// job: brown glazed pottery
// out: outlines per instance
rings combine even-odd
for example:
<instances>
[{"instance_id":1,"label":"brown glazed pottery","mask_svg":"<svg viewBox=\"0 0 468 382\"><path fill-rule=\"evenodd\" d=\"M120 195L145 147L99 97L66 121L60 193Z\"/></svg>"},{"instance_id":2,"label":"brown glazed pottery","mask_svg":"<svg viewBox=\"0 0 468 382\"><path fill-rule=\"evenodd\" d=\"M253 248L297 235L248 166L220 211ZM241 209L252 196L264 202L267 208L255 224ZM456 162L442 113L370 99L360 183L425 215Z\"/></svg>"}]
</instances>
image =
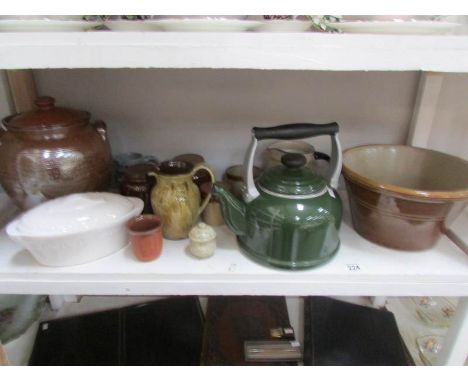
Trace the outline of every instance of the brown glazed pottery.
<instances>
[{"instance_id":1,"label":"brown glazed pottery","mask_svg":"<svg viewBox=\"0 0 468 382\"><path fill-rule=\"evenodd\" d=\"M127 168L131 166L146 163L152 164L156 167L159 163L158 159L151 155L144 155L138 152L125 152L116 155L113 159L114 175L114 181L117 185L121 183L124 174Z\"/></svg>"},{"instance_id":2,"label":"brown glazed pottery","mask_svg":"<svg viewBox=\"0 0 468 382\"><path fill-rule=\"evenodd\" d=\"M444 229L454 220L466 205L468 198L468 162L460 158L431 150L400 145L365 145L346 150L343 155L343 172L346 182L353 224L356 231L368 240L387 247L404 250L423 250L432 247L437 241Z\"/></svg>"},{"instance_id":3,"label":"brown glazed pottery","mask_svg":"<svg viewBox=\"0 0 468 382\"><path fill-rule=\"evenodd\" d=\"M179 161L188 162L195 166L199 164L206 164L204 157L198 154L190 153L186 154L182 154L177 156L172 159L175 161ZM201 169L194 174L192 178L194 182L199 188L200 192L202 192L200 188L202 184L207 182L211 182L211 177L207 170Z\"/></svg>"},{"instance_id":4,"label":"brown glazed pottery","mask_svg":"<svg viewBox=\"0 0 468 382\"><path fill-rule=\"evenodd\" d=\"M190 162L174 161L165 161L160 164L158 171L150 174L156 178L156 184L151 193L151 201L154 213L161 217L163 232L163 236L168 239L175 240L187 238L190 230L196 222L199 216L208 204L211 194L208 194L201 203L200 192L193 180L193 175L204 168L210 175L212 184L215 182L215 177L209 168L202 164L194 166Z\"/></svg>"},{"instance_id":5,"label":"brown glazed pottery","mask_svg":"<svg viewBox=\"0 0 468 382\"><path fill-rule=\"evenodd\" d=\"M152 214L153 210L151 204L151 190L154 185L154 178L148 176L148 173L153 172L157 169L157 165L153 163L142 163L127 167L125 171L120 185L120 193L125 196L134 196L144 200L144 205L143 214Z\"/></svg>"},{"instance_id":6,"label":"brown glazed pottery","mask_svg":"<svg viewBox=\"0 0 468 382\"><path fill-rule=\"evenodd\" d=\"M28 209L46 200L73 193L107 190L111 179L112 161L105 123L100 121L90 125L90 113L56 106L53 97L38 97L35 102L39 109L6 117L2 121L6 130L0 138L0 182L7 193L21 209Z\"/></svg>"},{"instance_id":7,"label":"brown glazed pottery","mask_svg":"<svg viewBox=\"0 0 468 382\"><path fill-rule=\"evenodd\" d=\"M127 228L134 256L141 261L149 261L157 259L161 254L163 238L162 239L161 219L157 216L148 214L144 214L131 219L127 224Z\"/></svg>"},{"instance_id":8,"label":"brown glazed pottery","mask_svg":"<svg viewBox=\"0 0 468 382\"><path fill-rule=\"evenodd\" d=\"M202 214L202 218L205 223L211 226L219 226L224 225L224 219L223 219L221 207L219 199L215 196L211 195L209 202ZM204 182L200 187L201 194L202 200L211 193L212 186L211 182Z\"/></svg>"},{"instance_id":9,"label":"brown glazed pottery","mask_svg":"<svg viewBox=\"0 0 468 382\"><path fill-rule=\"evenodd\" d=\"M232 165L226 169L223 178L223 182L227 184L230 190L234 195L240 199L242 199L243 195L243 189L245 185L244 178L244 165ZM253 170L254 181L258 180L258 179L262 173L262 169L254 165Z\"/></svg>"}]
</instances>

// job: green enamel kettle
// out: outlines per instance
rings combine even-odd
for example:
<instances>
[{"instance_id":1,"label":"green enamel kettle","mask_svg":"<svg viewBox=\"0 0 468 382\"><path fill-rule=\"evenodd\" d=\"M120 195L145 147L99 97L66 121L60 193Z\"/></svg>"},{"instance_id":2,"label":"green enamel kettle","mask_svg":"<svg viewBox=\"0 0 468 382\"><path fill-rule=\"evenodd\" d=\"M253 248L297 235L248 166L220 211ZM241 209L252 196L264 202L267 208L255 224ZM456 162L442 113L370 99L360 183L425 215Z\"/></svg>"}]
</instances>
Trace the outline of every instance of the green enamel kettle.
<instances>
[{"instance_id":1,"label":"green enamel kettle","mask_svg":"<svg viewBox=\"0 0 468 382\"><path fill-rule=\"evenodd\" d=\"M244 164L244 178L246 182L242 201L217 184L213 185L213 193L219 198L224 219L227 225L237 236L238 243L242 251L255 261L275 267L290 269L303 269L317 266L331 259L338 250L340 245L339 232L342 216L342 203L336 190L342 166L341 148L338 136L339 128L338 123L322 124L298 123L265 128L253 127L251 142L246 154ZM291 140L308 138L323 135L331 135L332 151L328 181L317 175L310 168L305 167L306 159L301 153L287 153L282 156L280 165L267 169L255 184L253 176L253 164L258 141L269 139Z\"/></svg>"}]
</instances>

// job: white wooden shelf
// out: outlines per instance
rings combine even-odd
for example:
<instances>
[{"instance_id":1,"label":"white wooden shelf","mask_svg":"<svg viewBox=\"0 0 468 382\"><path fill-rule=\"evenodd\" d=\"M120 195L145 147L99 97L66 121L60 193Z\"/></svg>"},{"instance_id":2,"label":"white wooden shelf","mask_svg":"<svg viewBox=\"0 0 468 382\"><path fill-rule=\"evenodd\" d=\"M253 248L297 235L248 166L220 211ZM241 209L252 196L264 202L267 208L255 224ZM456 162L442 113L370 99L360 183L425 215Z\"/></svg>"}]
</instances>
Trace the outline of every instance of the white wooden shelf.
<instances>
[{"instance_id":1,"label":"white wooden shelf","mask_svg":"<svg viewBox=\"0 0 468 382\"><path fill-rule=\"evenodd\" d=\"M137 262L128 248L98 261L74 267L52 268L39 265L29 253L8 239L4 231L0 231L0 294L97 295L200 295L272 295L295 296L311 295L360 296L468 296L468 256L444 235L433 249L421 252L396 251L378 246L360 237L352 228L344 199L345 215L340 235L342 246L333 260L323 266L307 271L283 271L258 265L239 252L234 235L225 227L218 229L218 248L214 257L204 260L194 259L186 251L187 241L164 241L162 258L150 263ZM185 68L345 71L420 71L468 73L468 38L464 36L422 36L307 33L259 33L75 32L71 33L0 33L0 69L95 68ZM462 308L457 314L446 348L451 350L441 358L448 364L462 364L466 355L466 339L468 335L468 298L462 298ZM457 236L466 242L468 217L466 212L462 220L452 227ZM0 227L16 213L10 202L3 206L0 200Z\"/></svg>"},{"instance_id":2,"label":"white wooden shelf","mask_svg":"<svg viewBox=\"0 0 468 382\"><path fill-rule=\"evenodd\" d=\"M303 271L284 271L258 265L240 253L234 236L225 226L218 229L218 249L212 258L202 260L191 257L186 250L188 240L176 241L164 240L162 256L156 261L145 263L139 262L133 257L129 248L97 261L75 267L53 268L39 265L30 254L9 239L3 230L0 236L0 293L41 294L126 295L271 295L298 296L304 295L381 296L414 296L418 295L445 296L468 296L468 256L444 236L433 249L421 252L410 252L391 250L374 244L361 237L351 228L345 199L345 217L340 235L342 244L340 250L332 261L315 269ZM357 265L359 270L351 270Z\"/></svg>"},{"instance_id":3,"label":"white wooden shelf","mask_svg":"<svg viewBox=\"0 0 468 382\"><path fill-rule=\"evenodd\" d=\"M189 68L307 70L348 71L415 71L468 72L468 39L464 36L423 36L336 34L318 33L254 33L146 32L118 32L96 31L86 32L0 33L0 69L84 68Z\"/></svg>"}]
</instances>

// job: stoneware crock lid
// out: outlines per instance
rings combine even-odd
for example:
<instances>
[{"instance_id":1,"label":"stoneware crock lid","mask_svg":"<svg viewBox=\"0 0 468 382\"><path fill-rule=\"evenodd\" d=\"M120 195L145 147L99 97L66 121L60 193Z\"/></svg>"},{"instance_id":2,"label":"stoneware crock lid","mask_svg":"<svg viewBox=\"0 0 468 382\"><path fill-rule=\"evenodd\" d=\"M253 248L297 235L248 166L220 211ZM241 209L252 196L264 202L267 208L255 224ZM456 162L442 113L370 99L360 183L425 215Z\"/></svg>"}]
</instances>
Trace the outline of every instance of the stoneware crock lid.
<instances>
[{"instance_id":1,"label":"stoneware crock lid","mask_svg":"<svg viewBox=\"0 0 468 382\"><path fill-rule=\"evenodd\" d=\"M7 129L32 130L42 130L50 128L74 125L82 125L87 123L90 119L90 115L88 112L55 106L55 99L51 97L45 96L43 97L39 97L35 100L36 110L26 112L13 115L5 118L3 122Z\"/></svg>"},{"instance_id":2,"label":"stoneware crock lid","mask_svg":"<svg viewBox=\"0 0 468 382\"><path fill-rule=\"evenodd\" d=\"M319 196L326 192L327 186L326 181L321 177L315 174L308 168L304 167L306 163L306 159L303 154L295 153L289 153L282 156L282 165L276 166L266 171L260 178L258 184L259 188L263 191L274 196L282 197L301 198L310 198Z\"/></svg>"},{"instance_id":3,"label":"stoneware crock lid","mask_svg":"<svg viewBox=\"0 0 468 382\"><path fill-rule=\"evenodd\" d=\"M68 234L86 231L97 228L104 228L128 215L135 207L133 199L116 194L101 192L90 192L73 194L48 201L30 210L20 217L18 221L17 228L18 232L24 234L38 236L54 234Z\"/></svg>"}]
</instances>

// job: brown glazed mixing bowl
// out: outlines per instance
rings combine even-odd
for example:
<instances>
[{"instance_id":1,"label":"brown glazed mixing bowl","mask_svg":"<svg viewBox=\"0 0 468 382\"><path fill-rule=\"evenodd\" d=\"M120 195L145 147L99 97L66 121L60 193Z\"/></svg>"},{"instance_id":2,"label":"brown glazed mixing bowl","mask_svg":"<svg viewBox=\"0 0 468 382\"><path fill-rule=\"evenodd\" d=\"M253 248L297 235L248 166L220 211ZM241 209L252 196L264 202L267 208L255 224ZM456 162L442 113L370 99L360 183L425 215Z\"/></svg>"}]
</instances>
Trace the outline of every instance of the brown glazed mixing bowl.
<instances>
[{"instance_id":1,"label":"brown glazed mixing bowl","mask_svg":"<svg viewBox=\"0 0 468 382\"><path fill-rule=\"evenodd\" d=\"M368 240L387 247L404 250L422 250L432 247L437 241L443 231L462 211L468 201L468 161L436 151L400 145L367 145L348 149L343 154L343 173L348 193L353 225L356 231Z\"/></svg>"}]
</instances>

